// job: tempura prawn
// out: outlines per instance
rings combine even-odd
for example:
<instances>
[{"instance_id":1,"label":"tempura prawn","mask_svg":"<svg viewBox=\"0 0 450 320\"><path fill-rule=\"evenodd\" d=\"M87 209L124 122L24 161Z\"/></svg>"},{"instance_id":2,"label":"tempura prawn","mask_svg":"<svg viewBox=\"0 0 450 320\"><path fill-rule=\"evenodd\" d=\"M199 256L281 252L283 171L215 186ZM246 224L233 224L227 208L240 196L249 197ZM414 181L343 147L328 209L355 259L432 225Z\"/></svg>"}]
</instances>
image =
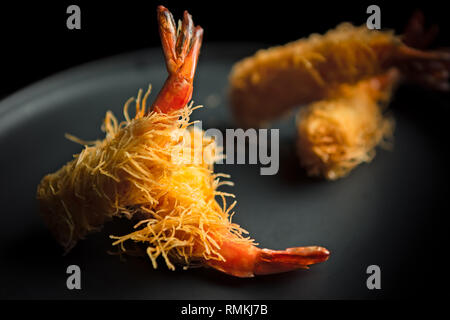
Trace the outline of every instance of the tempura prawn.
<instances>
[{"instance_id":1,"label":"tempura prawn","mask_svg":"<svg viewBox=\"0 0 450 320\"><path fill-rule=\"evenodd\" d=\"M192 94L194 74L200 49L203 31L199 26L194 27L191 16L186 12L178 32L172 16L166 8L158 6L159 28L169 76L152 106L152 111L145 110L149 91L143 97L141 90L136 100L136 114L132 119L128 112L131 100L126 103L124 109L125 121L119 123L111 113L107 113L104 125L105 139L85 146L84 150L58 171L44 177L38 187L37 193L43 218L60 244L68 251L81 239L100 228L108 219L124 217L138 221L133 232L120 236L112 236L115 245L125 252L127 242L143 246L154 267L157 268L157 258L162 256L168 268L174 270L176 264L184 265L201 264L238 277L251 277L255 275L275 273L302 268L328 259L329 251L319 246L291 248L279 251L258 248L253 240L245 235L246 231L230 220L235 202L228 206L225 199L234 195L217 190L221 186L232 182L219 180L226 175L213 174L212 162L220 156L213 140L197 129L191 129L190 115L194 108L189 104ZM180 155L197 156L201 161L185 163ZM222 198L222 206L217 202L216 197Z\"/></svg>"},{"instance_id":2,"label":"tempura prawn","mask_svg":"<svg viewBox=\"0 0 450 320\"><path fill-rule=\"evenodd\" d=\"M411 78L438 89L448 90L448 74L450 55L447 51L425 51L412 48L404 43L401 38L390 31L369 30L366 26L356 27L348 23L343 23L323 35L314 34L308 37L284 45L258 51L255 55L241 60L234 65L230 75L230 100L233 113L239 124L245 127L259 127L290 112L294 107L329 98L340 84L355 84L360 81L383 74L393 67L398 68L406 79Z\"/></svg>"}]
</instances>

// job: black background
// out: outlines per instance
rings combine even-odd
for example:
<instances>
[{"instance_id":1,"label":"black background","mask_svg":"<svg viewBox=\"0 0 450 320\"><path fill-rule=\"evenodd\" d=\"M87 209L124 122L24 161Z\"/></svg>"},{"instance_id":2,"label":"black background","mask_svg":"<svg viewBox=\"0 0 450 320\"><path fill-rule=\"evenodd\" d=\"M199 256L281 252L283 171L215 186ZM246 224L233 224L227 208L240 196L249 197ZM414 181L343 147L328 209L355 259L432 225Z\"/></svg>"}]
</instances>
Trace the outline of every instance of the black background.
<instances>
[{"instance_id":1,"label":"black background","mask_svg":"<svg viewBox=\"0 0 450 320\"><path fill-rule=\"evenodd\" d=\"M382 28L392 28L401 32L415 9L423 10L427 22L438 24L441 30L434 46L450 46L448 12L440 1L402 2L362 1L358 2L340 1L327 2L321 1L194 1L190 2L158 1L123 1L117 2L61 1L50 4L39 2L10 4L0 10L1 55L0 64L1 76L0 99L28 85L55 73L86 62L121 53L159 45L155 14L156 6L162 4L168 7L177 19L186 8L193 15L194 21L205 29L204 42L236 41L241 42L261 42L268 45L281 44L317 32L322 33L344 21L362 24L367 20L366 7L371 4L378 4L381 9ZM423 297L436 297L438 288L445 287L443 282L446 278L443 261L446 256L446 224L442 222L447 214L448 206L448 185L436 186L440 193L436 195L436 202L429 204L429 212L422 213L433 217L423 230L428 230L428 234L419 237L430 241L417 243L417 256L411 256L411 267L399 278L399 287L412 281L417 284L416 288L423 288ZM433 110L433 103L412 95L410 106L412 114L424 114L422 126L433 136L442 138L433 147L442 149L442 157L446 156L448 145L448 121L450 114L448 109ZM81 7L81 30L67 30L66 25L66 7L75 3ZM436 98L448 105L449 93L436 93ZM403 98L411 91L400 91ZM398 248L400 255L403 248ZM404 296L410 296L407 291ZM441 173L448 176L448 172Z\"/></svg>"},{"instance_id":2,"label":"black background","mask_svg":"<svg viewBox=\"0 0 450 320\"><path fill-rule=\"evenodd\" d=\"M436 46L450 46L449 39L444 36L449 34L448 12L441 1L328 1L238 1L234 0L220 1L94 1L73 1L41 2L29 2L18 1L7 5L3 4L0 11L1 55L0 68L2 77L1 98L25 86L52 74L82 63L117 54L142 48L159 46L159 38L156 25L155 11L158 4L162 4L169 8L178 20L185 8L194 16L194 22L205 29L204 42L226 41L261 42L269 45L285 43L316 32L322 33L344 21L349 21L359 25L365 23L368 16L366 10L369 4L378 4L381 9L381 20L382 28L392 28L401 33L414 9L423 10L427 21L439 25L441 31L435 43ZM66 26L66 8L73 3L81 7L81 30L68 30Z\"/></svg>"}]
</instances>

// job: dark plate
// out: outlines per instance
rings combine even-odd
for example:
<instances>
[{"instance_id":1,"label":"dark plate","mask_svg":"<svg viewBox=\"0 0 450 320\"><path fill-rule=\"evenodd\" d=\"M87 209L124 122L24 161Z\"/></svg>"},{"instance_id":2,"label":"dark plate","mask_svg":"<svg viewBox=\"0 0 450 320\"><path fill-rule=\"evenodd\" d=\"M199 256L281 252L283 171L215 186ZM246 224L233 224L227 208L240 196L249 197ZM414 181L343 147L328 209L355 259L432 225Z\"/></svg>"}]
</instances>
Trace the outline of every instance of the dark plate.
<instances>
[{"instance_id":1,"label":"dark plate","mask_svg":"<svg viewBox=\"0 0 450 320\"><path fill-rule=\"evenodd\" d=\"M36 186L44 175L59 168L80 150L80 146L65 139L64 132L89 140L101 137L100 124L108 108L121 117L123 103L151 82L156 93L167 76L161 50L153 49L96 62L56 75L19 92L0 103L0 195L1 199L0 232L0 298L131 298L166 299L265 299L397 297L424 293L421 286L429 280L411 279L411 275L429 273L430 269L423 269L426 248L433 243L431 224L443 199L446 183L446 167L440 151L440 131L432 128L432 118L421 112L420 104L429 103L437 110L448 106L432 93L422 90L401 89L393 103L393 109L397 122L395 147L393 151L380 150L372 163L360 166L346 178L333 182L307 178L299 166L295 155L293 118L276 124L281 129L280 172L273 176L260 176L258 165L218 165L216 171L230 173L236 187L224 187L236 194L238 201L237 213L234 220L243 226L262 246L277 249L302 245L323 245L333 253L328 262L313 267L309 270L248 279L233 278L210 269L197 269L168 271L161 260L159 270L153 270L148 259L128 258L126 262L106 253L110 248L109 234L120 231L116 225L108 224L103 231L79 243L68 255L64 256L39 217L35 197ZM228 74L233 62L252 53L258 46L230 44L208 45L203 49L195 83L194 101L208 106L193 113L193 118L203 120L203 128L230 128L234 125L227 106L226 91ZM72 264L80 265L82 273L82 291L66 289L66 267ZM382 289L369 291L366 286L366 268L373 264L379 265L382 273Z\"/></svg>"}]
</instances>

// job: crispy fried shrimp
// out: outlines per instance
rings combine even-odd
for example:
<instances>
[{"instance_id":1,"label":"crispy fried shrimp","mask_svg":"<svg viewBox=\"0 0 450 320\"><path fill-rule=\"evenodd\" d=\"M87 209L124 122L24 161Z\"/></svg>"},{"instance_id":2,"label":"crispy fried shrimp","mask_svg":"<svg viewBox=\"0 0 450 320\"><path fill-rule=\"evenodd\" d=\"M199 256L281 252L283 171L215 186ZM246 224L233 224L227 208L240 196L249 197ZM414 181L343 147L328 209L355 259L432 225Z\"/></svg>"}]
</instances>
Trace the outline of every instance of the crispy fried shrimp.
<instances>
[{"instance_id":1,"label":"crispy fried shrimp","mask_svg":"<svg viewBox=\"0 0 450 320\"><path fill-rule=\"evenodd\" d=\"M128 112L131 99L124 106L125 121L119 123L111 113L107 113L103 128L106 132L106 139L85 145L84 150L58 171L44 177L38 187L37 194L43 218L52 232L65 249L69 250L82 238L101 227L106 220L123 217L137 220L134 230L127 234L111 236L114 245L126 254L128 245L143 248L156 269L158 257L162 257L169 269L174 270L177 263L186 267L193 264L208 266L234 276L243 277L282 272L302 268L328 259L329 253L325 248L315 246L294 248L278 251L258 248L253 240L245 235L246 231L230 220L235 202L228 206L226 199L235 195L217 190L222 185L232 185L230 181L221 181L228 176L213 173L213 163L220 155L213 140L197 129L192 129L190 115L194 108L187 104L191 96L194 73L201 43L202 28L194 28L190 17L186 11L180 32L176 34L172 16L166 8L159 6L158 13L160 31L169 77L149 112L145 107L149 91L142 97L141 90L136 100L136 114L132 119Z\"/></svg>"},{"instance_id":2,"label":"crispy fried shrimp","mask_svg":"<svg viewBox=\"0 0 450 320\"><path fill-rule=\"evenodd\" d=\"M402 42L401 38L388 31L368 30L366 26L355 27L348 23L343 23L333 30L328 31L325 35L314 34L307 38L283 45L259 51L253 56L243 59L234 65L230 75L230 98L232 110L237 121L244 127L253 127L264 126L268 122L288 113L293 107L307 104L330 97L337 86L341 84L355 84L362 80L382 74L394 66L400 69L406 78L412 77L437 88L446 90L448 86L448 74L450 54L444 51L422 51L409 47Z\"/></svg>"},{"instance_id":3,"label":"crispy fried shrimp","mask_svg":"<svg viewBox=\"0 0 450 320\"><path fill-rule=\"evenodd\" d=\"M388 141L392 135L394 122L392 118L383 115L383 106L389 102L392 91L398 80L398 73L395 69L381 76L362 81L355 85L342 85L330 94L330 98L313 103L300 110L297 119L297 149L301 164L306 168L308 174L314 176L322 176L331 181L344 176L361 163L371 161L375 154L375 148L378 144Z\"/></svg>"},{"instance_id":4,"label":"crispy fried shrimp","mask_svg":"<svg viewBox=\"0 0 450 320\"><path fill-rule=\"evenodd\" d=\"M392 69L387 73L361 81L354 85L344 84L330 90L329 97L318 102L313 103L299 112L297 119L297 149L301 164L305 167L309 175L320 176L333 180L344 176L361 163L371 161L375 154L375 148L379 143L383 146L391 145L394 121L392 116L384 116L383 111L389 103L392 94L400 79L398 70ZM412 17L402 37L402 42L413 48L423 49L429 46L437 34L437 28L434 24L427 31L424 27L424 18L421 12L416 12ZM428 85L435 88L447 84L440 81L436 75L428 77L410 75L408 80L417 81L423 85Z\"/></svg>"}]
</instances>

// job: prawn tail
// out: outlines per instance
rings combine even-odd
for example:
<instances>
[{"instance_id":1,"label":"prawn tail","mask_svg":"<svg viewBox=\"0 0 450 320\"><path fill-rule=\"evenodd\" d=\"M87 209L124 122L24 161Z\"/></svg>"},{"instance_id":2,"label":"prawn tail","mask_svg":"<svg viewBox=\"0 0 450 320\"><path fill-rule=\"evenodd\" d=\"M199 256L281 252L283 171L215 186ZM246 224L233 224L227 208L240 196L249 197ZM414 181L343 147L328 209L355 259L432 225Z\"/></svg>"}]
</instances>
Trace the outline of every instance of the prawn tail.
<instances>
[{"instance_id":1,"label":"prawn tail","mask_svg":"<svg viewBox=\"0 0 450 320\"><path fill-rule=\"evenodd\" d=\"M228 274L242 278L253 277L256 275L263 275L279 273L300 269L308 269L308 266L317 263L326 261L330 254L328 250L324 248L316 246L290 248L283 250L260 249L251 243L245 243L233 241L223 241L220 250L220 254L223 259L212 259L206 261L206 265Z\"/></svg>"},{"instance_id":2,"label":"prawn tail","mask_svg":"<svg viewBox=\"0 0 450 320\"><path fill-rule=\"evenodd\" d=\"M329 257L330 254L328 250L322 247L316 246L311 246L307 247L301 247L289 248L285 250L279 250L261 249L258 260L255 264L254 271L254 275L261 275L285 272L300 269L308 269L309 265L315 264L326 261Z\"/></svg>"},{"instance_id":3,"label":"prawn tail","mask_svg":"<svg viewBox=\"0 0 450 320\"><path fill-rule=\"evenodd\" d=\"M157 18L159 27L159 31L167 70L169 75L164 85L152 106L152 109L161 112L166 113L183 108L188 103L192 96L193 88L193 81L201 46L203 34L203 29L199 26L195 27L191 15L186 11L184 11L183 18L177 29L173 16L168 9L163 6L158 6L157 11Z\"/></svg>"}]
</instances>

